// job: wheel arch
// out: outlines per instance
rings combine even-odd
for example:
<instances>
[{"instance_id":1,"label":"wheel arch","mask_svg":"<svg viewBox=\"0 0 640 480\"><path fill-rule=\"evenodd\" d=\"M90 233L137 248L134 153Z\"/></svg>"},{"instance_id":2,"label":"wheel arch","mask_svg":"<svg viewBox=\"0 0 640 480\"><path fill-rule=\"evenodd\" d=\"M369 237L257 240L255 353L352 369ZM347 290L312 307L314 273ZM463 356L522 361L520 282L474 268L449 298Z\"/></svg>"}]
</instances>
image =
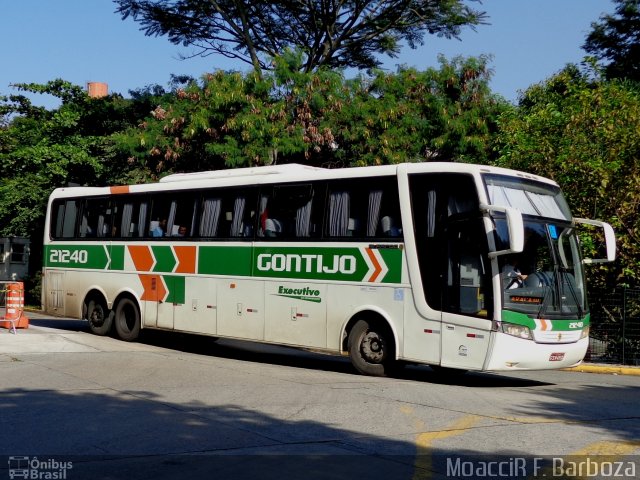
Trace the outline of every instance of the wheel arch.
<instances>
[{"instance_id":1,"label":"wheel arch","mask_svg":"<svg viewBox=\"0 0 640 480\"><path fill-rule=\"evenodd\" d=\"M141 307L140 301L138 297L134 291L130 289L123 289L117 294L110 306L112 309L116 307L119 301L120 301L124 298L128 298L135 302L142 319L143 311Z\"/></svg>"},{"instance_id":2,"label":"wheel arch","mask_svg":"<svg viewBox=\"0 0 640 480\"><path fill-rule=\"evenodd\" d=\"M102 300L109 310L112 310L117 304L119 300L127 296L136 302L137 306L142 314L142 311L139 299L134 290L128 288L120 291L111 302L108 300L108 296L104 288L94 284L93 286L89 287L84 295L84 297L81 308L82 308L82 318L86 318L87 311L86 311L88 303L92 299Z\"/></svg>"},{"instance_id":3,"label":"wheel arch","mask_svg":"<svg viewBox=\"0 0 640 480\"><path fill-rule=\"evenodd\" d=\"M94 286L89 287L85 293L81 306L81 314L80 319L87 319L87 309L88 305L91 300L96 300L101 301L110 310L111 306L107 299L107 295L103 288L96 285L92 285Z\"/></svg>"},{"instance_id":4,"label":"wheel arch","mask_svg":"<svg viewBox=\"0 0 640 480\"><path fill-rule=\"evenodd\" d=\"M374 306L365 306L353 312L345 323L343 327L341 336L340 353L344 354L348 353L348 338L351 331L358 320L366 320L377 326L384 328L392 335L394 348L394 354L396 361L399 357L400 347L398 333L389 316L384 310Z\"/></svg>"}]
</instances>

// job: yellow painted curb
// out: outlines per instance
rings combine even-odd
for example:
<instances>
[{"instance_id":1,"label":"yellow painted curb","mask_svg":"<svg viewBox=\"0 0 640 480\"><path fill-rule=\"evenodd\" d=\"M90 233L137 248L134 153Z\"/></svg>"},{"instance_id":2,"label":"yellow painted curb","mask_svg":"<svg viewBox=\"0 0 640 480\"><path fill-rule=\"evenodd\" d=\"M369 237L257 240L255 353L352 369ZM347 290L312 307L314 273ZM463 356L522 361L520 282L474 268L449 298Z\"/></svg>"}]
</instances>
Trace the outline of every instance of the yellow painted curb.
<instances>
[{"instance_id":1,"label":"yellow painted curb","mask_svg":"<svg viewBox=\"0 0 640 480\"><path fill-rule=\"evenodd\" d=\"M561 369L567 371L571 371L589 373L609 374L626 375L631 375L640 376L640 367L611 366L603 365L582 364L576 367Z\"/></svg>"}]
</instances>

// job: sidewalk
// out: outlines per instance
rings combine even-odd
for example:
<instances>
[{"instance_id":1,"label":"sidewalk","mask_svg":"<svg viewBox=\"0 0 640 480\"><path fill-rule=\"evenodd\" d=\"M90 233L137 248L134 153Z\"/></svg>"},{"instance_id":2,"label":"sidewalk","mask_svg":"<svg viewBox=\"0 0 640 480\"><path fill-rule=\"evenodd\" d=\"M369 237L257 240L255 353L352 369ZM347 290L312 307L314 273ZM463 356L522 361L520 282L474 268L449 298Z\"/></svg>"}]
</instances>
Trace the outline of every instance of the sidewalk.
<instances>
[{"instance_id":1,"label":"sidewalk","mask_svg":"<svg viewBox=\"0 0 640 480\"><path fill-rule=\"evenodd\" d=\"M587 373L609 374L620 375L631 375L640 376L640 367L634 366L615 365L609 364L584 363L579 366L565 369L562 370L567 371L571 371Z\"/></svg>"}]
</instances>

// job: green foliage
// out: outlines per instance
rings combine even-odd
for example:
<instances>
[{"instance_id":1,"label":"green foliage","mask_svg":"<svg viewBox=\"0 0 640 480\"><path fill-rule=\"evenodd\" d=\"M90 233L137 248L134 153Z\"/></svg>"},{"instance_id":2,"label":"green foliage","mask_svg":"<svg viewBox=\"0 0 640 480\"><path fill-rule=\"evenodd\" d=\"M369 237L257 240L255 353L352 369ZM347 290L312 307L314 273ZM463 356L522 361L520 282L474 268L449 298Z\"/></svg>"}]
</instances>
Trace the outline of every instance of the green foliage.
<instances>
[{"instance_id":1,"label":"green foliage","mask_svg":"<svg viewBox=\"0 0 640 480\"><path fill-rule=\"evenodd\" d=\"M29 99L22 95L15 95L0 99L0 114L9 119L0 130L0 229L0 235L23 235L41 239L41 227L49 194L54 188L65 186L69 183L95 185L113 184L114 178L125 178L129 169L125 157L118 157L110 138L111 134L136 124L142 116L142 107L145 116L150 109L148 100L154 96L141 94L137 100L124 100L119 94L97 99L89 98L82 88L59 79L43 84L19 84L14 86L20 91L53 95L61 100L61 106L51 111L32 105Z\"/></svg>"},{"instance_id":2,"label":"green foliage","mask_svg":"<svg viewBox=\"0 0 640 480\"><path fill-rule=\"evenodd\" d=\"M346 80L341 73L322 69L308 74L299 69L304 57L301 51L289 51L275 60L274 71L268 75L216 72L175 91L175 95L156 107L139 128L131 129L116 136L117 146L136 168L155 176L178 171L192 171L249 165L297 162L318 165L371 165L430 160L489 162L492 158L492 140L497 130L496 118L509 106L505 101L492 95L488 86L490 75L485 57L468 59L458 58L450 62L441 59L441 67L421 72L403 67L395 75L377 71L372 76Z\"/></svg>"},{"instance_id":3,"label":"green foliage","mask_svg":"<svg viewBox=\"0 0 640 480\"><path fill-rule=\"evenodd\" d=\"M597 59L606 62L604 69L605 74L608 79L625 79L640 81L640 0L613 0L617 4L615 15L604 15L600 17L600 21L591 23L592 29L585 41L583 48L589 53L595 55Z\"/></svg>"},{"instance_id":4,"label":"green foliage","mask_svg":"<svg viewBox=\"0 0 640 480\"><path fill-rule=\"evenodd\" d=\"M640 278L640 144L640 93L634 84L590 78L574 66L570 66L544 83L529 88L521 99L519 108L507 111L500 118L499 165L531 172L555 179L563 189L575 216L602 219L611 223L616 231L619 251L616 266L589 267L596 286L637 283ZM593 233L585 232L583 242L588 257L602 240L592 237Z\"/></svg>"}]
</instances>

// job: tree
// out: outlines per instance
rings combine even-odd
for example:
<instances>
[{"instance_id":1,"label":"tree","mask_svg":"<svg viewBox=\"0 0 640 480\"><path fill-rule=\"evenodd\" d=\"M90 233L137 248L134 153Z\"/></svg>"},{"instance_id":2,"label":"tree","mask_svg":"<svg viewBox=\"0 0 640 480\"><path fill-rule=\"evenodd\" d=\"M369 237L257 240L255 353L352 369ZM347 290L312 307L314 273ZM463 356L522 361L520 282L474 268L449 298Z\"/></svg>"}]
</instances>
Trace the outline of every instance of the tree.
<instances>
[{"instance_id":1,"label":"tree","mask_svg":"<svg viewBox=\"0 0 640 480\"><path fill-rule=\"evenodd\" d=\"M136 168L153 176L161 176L167 173L294 162L320 166L351 166L391 164L407 161L465 161L488 164L495 156L492 143L497 131L497 118L507 107L507 102L493 95L488 86L490 75L486 58L458 58L449 62L441 58L441 67L420 71L402 67L396 74L377 71L371 76L360 76L349 81L339 72L322 69L310 73L300 72L301 55L290 54L276 59L275 71L260 78L254 71L247 74L216 72L177 90L174 97L167 97L140 126L117 135L118 146Z\"/></svg>"},{"instance_id":2,"label":"tree","mask_svg":"<svg viewBox=\"0 0 640 480\"><path fill-rule=\"evenodd\" d=\"M561 186L576 217L597 218L610 222L616 231L619 258L613 266L589 267L593 285L600 287L624 284L637 285L640 279L640 141L637 128L640 123L640 92L634 83L594 79L574 66L569 66L542 84L531 87L525 92L518 107L508 111L499 118L500 131L498 142L500 157L497 165L526 171L555 179ZM587 256L592 256L601 240L584 231L582 244Z\"/></svg>"},{"instance_id":3,"label":"tree","mask_svg":"<svg viewBox=\"0 0 640 480\"><path fill-rule=\"evenodd\" d=\"M606 77L610 79L619 78L640 81L640 0L614 0L617 5L614 15L602 15L599 22L591 23L592 30L587 37L583 47L587 52L594 55L597 59L607 62L604 69Z\"/></svg>"},{"instance_id":4,"label":"tree","mask_svg":"<svg viewBox=\"0 0 640 480\"><path fill-rule=\"evenodd\" d=\"M96 186L116 183L120 180L130 180L133 167L113 147L111 134L138 124L157 103L150 92L139 92L136 100L127 100L116 94L97 99L89 98L83 88L59 79L43 84L14 84L18 91L53 95L61 100L61 107L51 110L32 105L31 101L22 94L0 97L0 116L7 119L6 124L0 127L0 236L12 235L29 236L35 240L32 245L32 267L38 268L37 239L42 238L47 199L54 188L66 186L70 183Z\"/></svg>"},{"instance_id":5,"label":"tree","mask_svg":"<svg viewBox=\"0 0 640 480\"><path fill-rule=\"evenodd\" d=\"M378 66L377 53L396 57L403 42L413 48L423 44L425 33L448 37L457 37L464 26L474 26L483 22L486 14L472 9L461 0L393 0L336 2L327 0L262 2L234 0L114 0L123 19L131 17L140 23L145 34L151 36L167 35L171 42L195 48L194 56L216 54L250 63L257 73L272 68L271 60L289 51L299 50L304 53L303 71L309 72L322 67L335 68L350 67L366 69Z\"/></svg>"}]
</instances>

